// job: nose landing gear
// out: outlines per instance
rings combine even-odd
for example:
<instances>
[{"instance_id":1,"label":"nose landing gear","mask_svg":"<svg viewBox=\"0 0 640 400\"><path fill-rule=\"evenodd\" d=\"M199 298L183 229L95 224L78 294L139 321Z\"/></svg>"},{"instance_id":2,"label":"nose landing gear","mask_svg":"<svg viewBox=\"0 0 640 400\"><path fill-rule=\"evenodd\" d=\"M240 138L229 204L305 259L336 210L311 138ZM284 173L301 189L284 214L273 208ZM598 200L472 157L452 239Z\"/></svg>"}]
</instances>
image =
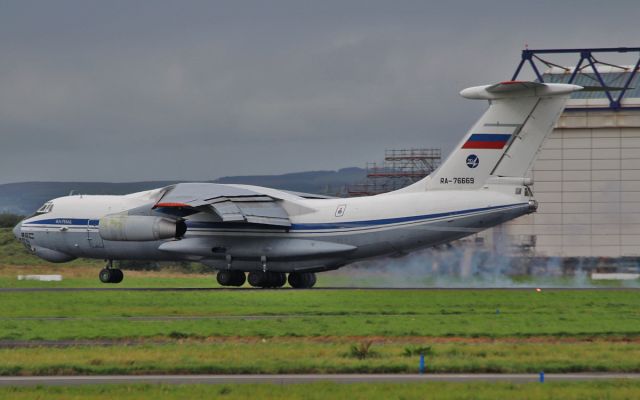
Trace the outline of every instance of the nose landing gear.
<instances>
[{"instance_id":1,"label":"nose landing gear","mask_svg":"<svg viewBox=\"0 0 640 400\"><path fill-rule=\"evenodd\" d=\"M124 276L123 272L119 269L114 269L113 266L112 260L108 260L106 267L99 272L99 278L102 283L119 283L123 281Z\"/></svg>"}]
</instances>

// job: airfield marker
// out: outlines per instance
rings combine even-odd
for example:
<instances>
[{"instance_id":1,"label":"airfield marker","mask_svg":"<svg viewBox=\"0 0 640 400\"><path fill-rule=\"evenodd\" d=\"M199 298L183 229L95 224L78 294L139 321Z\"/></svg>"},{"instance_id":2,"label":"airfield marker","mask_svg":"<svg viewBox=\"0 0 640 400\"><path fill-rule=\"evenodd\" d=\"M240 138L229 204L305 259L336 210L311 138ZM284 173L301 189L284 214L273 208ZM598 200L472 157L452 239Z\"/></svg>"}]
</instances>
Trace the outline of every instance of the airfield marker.
<instances>
[{"instance_id":1,"label":"airfield marker","mask_svg":"<svg viewBox=\"0 0 640 400\"><path fill-rule=\"evenodd\" d=\"M424 374L425 372L425 365L424 354L421 353L420 356L419 368L419 372L420 374Z\"/></svg>"}]
</instances>

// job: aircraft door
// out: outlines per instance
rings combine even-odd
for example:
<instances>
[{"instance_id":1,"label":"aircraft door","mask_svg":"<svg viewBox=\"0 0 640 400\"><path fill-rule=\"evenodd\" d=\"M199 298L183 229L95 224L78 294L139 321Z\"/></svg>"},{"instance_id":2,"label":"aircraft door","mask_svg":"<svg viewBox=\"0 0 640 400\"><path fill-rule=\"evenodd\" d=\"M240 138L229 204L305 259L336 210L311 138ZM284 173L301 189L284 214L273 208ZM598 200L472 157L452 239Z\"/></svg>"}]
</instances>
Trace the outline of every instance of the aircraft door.
<instances>
[{"instance_id":1,"label":"aircraft door","mask_svg":"<svg viewBox=\"0 0 640 400\"><path fill-rule=\"evenodd\" d=\"M103 248L104 244L102 239L99 234L98 227L99 220L95 219L90 219L87 223L87 238L90 248Z\"/></svg>"}]
</instances>

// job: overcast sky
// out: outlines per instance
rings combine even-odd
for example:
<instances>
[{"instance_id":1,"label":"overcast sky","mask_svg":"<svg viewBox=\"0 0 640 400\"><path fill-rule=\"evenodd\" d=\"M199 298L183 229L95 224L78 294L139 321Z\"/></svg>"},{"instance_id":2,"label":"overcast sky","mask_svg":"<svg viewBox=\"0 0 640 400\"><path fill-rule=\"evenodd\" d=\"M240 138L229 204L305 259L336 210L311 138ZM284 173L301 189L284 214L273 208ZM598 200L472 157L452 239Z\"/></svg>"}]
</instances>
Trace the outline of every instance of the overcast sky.
<instances>
[{"instance_id":1,"label":"overcast sky","mask_svg":"<svg viewBox=\"0 0 640 400\"><path fill-rule=\"evenodd\" d=\"M640 46L638 35L639 2L635 1L380 1L302 1L28 1L0 1L0 183L41 180L89 180L122 181L168 179L203 180L228 175L265 174L359 166L382 157L385 148L440 147L447 153L487 105L460 98L457 93L464 87L510 79L525 44L532 48Z\"/></svg>"}]
</instances>

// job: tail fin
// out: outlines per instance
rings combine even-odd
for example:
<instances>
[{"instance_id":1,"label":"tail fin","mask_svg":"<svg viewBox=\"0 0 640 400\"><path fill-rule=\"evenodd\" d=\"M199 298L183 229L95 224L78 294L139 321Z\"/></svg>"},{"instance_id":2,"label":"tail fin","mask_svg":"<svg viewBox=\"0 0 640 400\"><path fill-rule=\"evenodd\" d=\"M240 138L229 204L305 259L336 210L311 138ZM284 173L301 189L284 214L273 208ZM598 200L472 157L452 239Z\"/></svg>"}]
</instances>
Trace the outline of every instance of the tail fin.
<instances>
[{"instance_id":1,"label":"tail fin","mask_svg":"<svg viewBox=\"0 0 640 400\"><path fill-rule=\"evenodd\" d=\"M533 82L504 82L499 84L467 88L460 93L463 97L471 99L485 99L490 101L490 107L465 136L452 153L438 169L427 178L407 188L410 191L441 189L473 189L481 187L491 176L516 177L524 177L534 160L536 155L544 140L552 130L562 111L571 93L583 89L579 86L566 84L548 84Z\"/></svg>"}]
</instances>

